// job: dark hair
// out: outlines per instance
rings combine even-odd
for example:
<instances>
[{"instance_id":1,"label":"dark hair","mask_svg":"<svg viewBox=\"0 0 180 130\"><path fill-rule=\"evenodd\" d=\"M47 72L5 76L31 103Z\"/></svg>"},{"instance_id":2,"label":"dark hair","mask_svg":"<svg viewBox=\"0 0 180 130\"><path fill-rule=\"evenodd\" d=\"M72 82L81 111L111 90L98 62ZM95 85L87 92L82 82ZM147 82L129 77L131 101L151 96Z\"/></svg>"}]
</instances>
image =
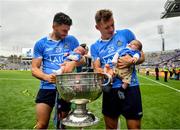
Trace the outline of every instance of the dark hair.
<instances>
[{"instance_id":1,"label":"dark hair","mask_svg":"<svg viewBox=\"0 0 180 130\"><path fill-rule=\"evenodd\" d=\"M139 40L138 43L139 41L138 48L141 52L142 50L142 44Z\"/></svg>"},{"instance_id":2,"label":"dark hair","mask_svg":"<svg viewBox=\"0 0 180 130\"><path fill-rule=\"evenodd\" d=\"M131 42L134 42L137 46L139 51L142 51L142 43L138 40L134 40Z\"/></svg>"},{"instance_id":3,"label":"dark hair","mask_svg":"<svg viewBox=\"0 0 180 130\"><path fill-rule=\"evenodd\" d=\"M96 24L97 23L101 22L101 20L105 22L109 20L113 15L111 10L106 9L102 9L102 10L97 11L95 17Z\"/></svg>"},{"instance_id":4,"label":"dark hair","mask_svg":"<svg viewBox=\"0 0 180 130\"><path fill-rule=\"evenodd\" d=\"M89 51L89 49L87 45L85 44L87 43L84 43L79 46L83 47L85 50Z\"/></svg>"},{"instance_id":5,"label":"dark hair","mask_svg":"<svg viewBox=\"0 0 180 130\"><path fill-rule=\"evenodd\" d=\"M56 23L61 25L62 24L68 25L71 26L72 24L72 19L67 15L61 12L60 12L56 14L55 15L53 21L53 23Z\"/></svg>"}]
</instances>

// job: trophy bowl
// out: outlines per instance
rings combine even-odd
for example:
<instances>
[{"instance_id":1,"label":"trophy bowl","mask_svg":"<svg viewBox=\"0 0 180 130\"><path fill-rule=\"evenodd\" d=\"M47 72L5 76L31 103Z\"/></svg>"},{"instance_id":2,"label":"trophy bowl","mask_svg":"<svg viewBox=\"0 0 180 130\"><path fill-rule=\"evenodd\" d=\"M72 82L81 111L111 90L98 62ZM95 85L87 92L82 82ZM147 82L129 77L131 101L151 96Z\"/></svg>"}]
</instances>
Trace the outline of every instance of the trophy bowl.
<instances>
[{"instance_id":1,"label":"trophy bowl","mask_svg":"<svg viewBox=\"0 0 180 130\"><path fill-rule=\"evenodd\" d=\"M84 127L93 125L97 123L98 122L98 118L96 117L90 112L86 109L86 104L95 100L101 95L102 91L102 87L108 85L110 81L110 77L106 74L90 72L84 72L80 73L66 73L58 75L56 75L56 86L59 93L60 97L61 98L68 102L72 102L72 103L76 104L76 108L64 119L62 121L63 124L68 126L77 127Z\"/></svg>"}]
</instances>

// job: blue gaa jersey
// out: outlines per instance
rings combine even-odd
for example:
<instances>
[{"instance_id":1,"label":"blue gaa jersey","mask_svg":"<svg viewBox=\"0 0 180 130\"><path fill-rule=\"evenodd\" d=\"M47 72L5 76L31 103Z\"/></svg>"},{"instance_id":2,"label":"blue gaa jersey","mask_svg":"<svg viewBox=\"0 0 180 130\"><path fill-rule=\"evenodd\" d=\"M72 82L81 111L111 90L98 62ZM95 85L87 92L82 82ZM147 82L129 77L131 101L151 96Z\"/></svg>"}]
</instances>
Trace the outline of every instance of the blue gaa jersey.
<instances>
[{"instance_id":1,"label":"blue gaa jersey","mask_svg":"<svg viewBox=\"0 0 180 130\"><path fill-rule=\"evenodd\" d=\"M42 60L42 71L47 74L51 74L52 73L56 70L60 69L60 64L62 64L66 59L67 61L67 56L64 56L65 53L68 53L72 51L77 47L79 46L79 44L78 40L74 37L70 35L69 35L64 38L64 39L57 41L54 40L49 37L47 37L43 38L36 43L34 47L34 51L33 58L41 58ZM50 83L46 81L41 80L40 88L43 89L55 89L55 84L51 83Z\"/></svg>"},{"instance_id":2,"label":"blue gaa jersey","mask_svg":"<svg viewBox=\"0 0 180 130\"><path fill-rule=\"evenodd\" d=\"M116 32L111 39L107 41L108 40L99 40L95 42L95 43L91 45L91 54L93 61L98 60L100 60L101 66L103 69L105 65L105 64L109 64L112 69L113 67L112 60L116 52L120 51L125 48L126 48L127 44L131 42L133 40L135 40L135 36L130 30L126 29L122 30L117 30ZM135 86L139 85L138 79L136 73L135 66L132 75L130 86ZM117 77L114 77L113 80L113 88L117 88L122 86L122 80Z\"/></svg>"},{"instance_id":3,"label":"blue gaa jersey","mask_svg":"<svg viewBox=\"0 0 180 130\"><path fill-rule=\"evenodd\" d=\"M135 54L139 55L140 58L141 56L140 51L136 50L132 50L131 48L127 47L126 48L121 50L118 52L120 57L125 56L127 54L128 54L133 57Z\"/></svg>"}]
</instances>

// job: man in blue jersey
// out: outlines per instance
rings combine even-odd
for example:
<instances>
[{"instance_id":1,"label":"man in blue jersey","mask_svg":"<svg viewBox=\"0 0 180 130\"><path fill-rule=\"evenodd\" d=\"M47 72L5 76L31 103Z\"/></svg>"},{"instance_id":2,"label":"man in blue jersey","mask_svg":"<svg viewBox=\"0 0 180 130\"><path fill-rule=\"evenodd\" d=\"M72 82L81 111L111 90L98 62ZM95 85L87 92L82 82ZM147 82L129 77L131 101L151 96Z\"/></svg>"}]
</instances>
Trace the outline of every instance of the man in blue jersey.
<instances>
[{"instance_id":1,"label":"man in blue jersey","mask_svg":"<svg viewBox=\"0 0 180 130\"><path fill-rule=\"evenodd\" d=\"M122 81L119 77L115 77L114 76L112 85L107 86L105 87L111 89L108 91L104 91L103 94L102 113L103 113L106 126L106 129L117 129L118 125L118 119L120 115L123 115L126 119L128 129L140 129L140 123L142 115L142 109L141 96L139 87L139 83L136 75L136 71L134 67L132 74L131 82L127 89L125 91L122 87ZM101 32L101 37L95 43L91 45L91 55L93 59L93 64L95 72L99 72L103 73L104 68L106 64L109 64L112 69L113 65L112 61L113 57L117 51L119 51L123 49L133 40L135 40L135 36L131 31L127 29L121 30L116 30L115 32L113 15L111 11L106 9L105 9L97 11L95 17L96 25L96 29ZM135 63L129 61L130 56L126 58L122 58L118 60L117 68L124 68L128 66L132 65ZM141 57L137 62L138 65L144 61L144 55L142 51L141 53ZM119 91L123 92L125 96L125 98L123 99L119 98Z\"/></svg>"},{"instance_id":2,"label":"man in blue jersey","mask_svg":"<svg viewBox=\"0 0 180 130\"><path fill-rule=\"evenodd\" d=\"M64 64L64 69L63 70L65 73L70 72L77 66L78 66L83 62L70 61L65 63L63 62L67 59L64 55L64 54L72 51L77 47L79 46L78 40L73 36L67 34L70 29L71 24L72 26L72 21L70 17L64 13L60 12L55 15L53 21L53 27L52 25L53 30L52 33L36 42L35 46L34 47L34 52L32 62L32 75L41 80L40 88L36 98L36 116L37 120L36 127L38 129L44 129L48 128L49 121L51 113L55 103L56 92L55 79L55 74L53 74L53 72L61 68L60 64ZM66 116L70 109L70 103L65 102L64 100L60 99L61 110L62 119Z\"/></svg>"}]
</instances>

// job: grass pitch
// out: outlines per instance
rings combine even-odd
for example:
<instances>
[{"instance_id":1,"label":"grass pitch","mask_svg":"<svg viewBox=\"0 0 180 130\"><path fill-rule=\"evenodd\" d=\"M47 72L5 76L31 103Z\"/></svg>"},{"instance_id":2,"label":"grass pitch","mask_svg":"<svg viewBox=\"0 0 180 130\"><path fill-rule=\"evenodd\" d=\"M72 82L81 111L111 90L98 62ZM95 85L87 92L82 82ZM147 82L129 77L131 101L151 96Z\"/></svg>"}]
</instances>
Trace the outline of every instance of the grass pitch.
<instances>
[{"instance_id":1,"label":"grass pitch","mask_svg":"<svg viewBox=\"0 0 180 130\"><path fill-rule=\"evenodd\" d=\"M32 129L35 124L35 102L34 104L35 97L39 88L39 81L31 76L31 72L25 71L0 71L0 129L19 129L23 128L28 129ZM141 90L143 106L143 113L144 115L142 119L142 129L180 129L180 81L170 80L166 83L160 77L160 81L156 82L154 76L149 76L139 75L140 86ZM95 114L100 120L98 124L88 128L93 129L105 129L102 113L101 115L101 97L92 103L88 104L89 110ZM121 116L121 128L126 129L125 119ZM53 122L53 112L52 117L50 123L49 128L54 129Z\"/></svg>"}]
</instances>

